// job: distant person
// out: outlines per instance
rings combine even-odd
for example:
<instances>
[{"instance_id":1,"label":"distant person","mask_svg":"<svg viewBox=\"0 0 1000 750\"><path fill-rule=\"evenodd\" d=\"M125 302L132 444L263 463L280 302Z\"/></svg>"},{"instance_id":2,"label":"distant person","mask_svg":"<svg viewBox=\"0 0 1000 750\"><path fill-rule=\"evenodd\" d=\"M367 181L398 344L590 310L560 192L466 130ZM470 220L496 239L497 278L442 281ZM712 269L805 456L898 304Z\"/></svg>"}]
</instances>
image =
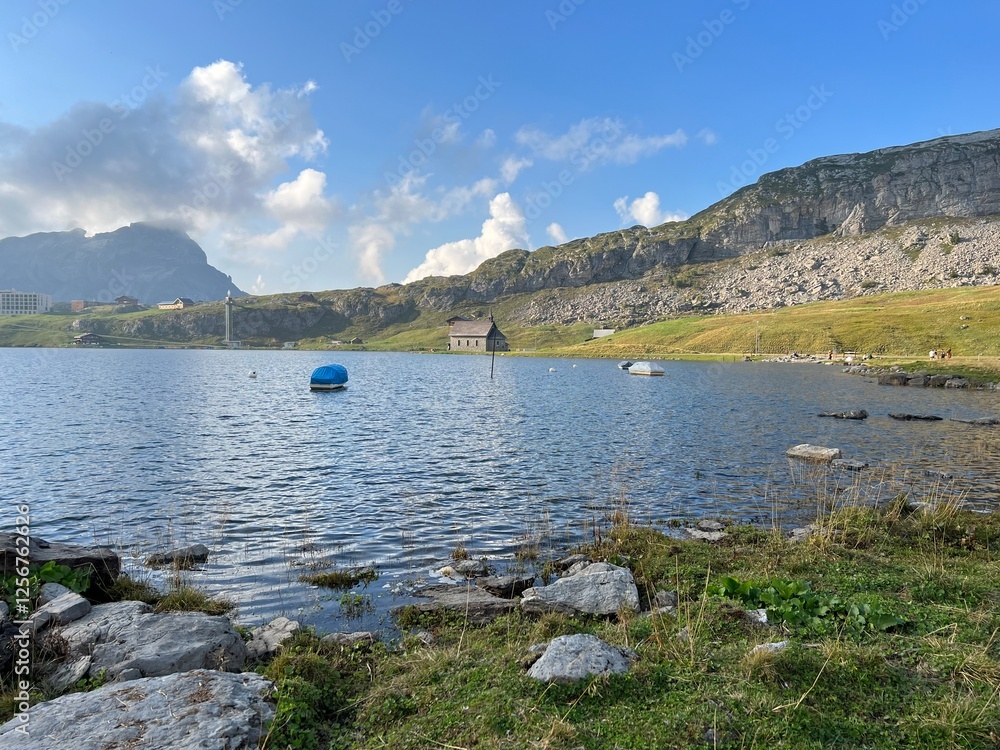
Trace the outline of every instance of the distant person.
<instances>
[{"instance_id":1,"label":"distant person","mask_svg":"<svg viewBox=\"0 0 1000 750\"><path fill-rule=\"evenodd\" d=\"M950 347L949 349L947 349L945 354L946 358L950 360L952 356L952 351Z\"/></svg>"},{"instance_id":2,"label":"distant person","mask_svg":"<svg viewBox=\"0 0 1000 750\"><path fill-rule=\"evenodd\" d=\"M830 350L828 354L828 360L832 360L833 354L832 350Z\"/></svg>"},{"instance_id":3,"label":"distant person","mask_svg":"<svg viewBox=\"0 0 1000 750\"><path fill-rule=\"evenodd\" d=\"M929 359L934 361L937 357L937 351L933 349L929 351Z\"/></svg>"}]
</instances>

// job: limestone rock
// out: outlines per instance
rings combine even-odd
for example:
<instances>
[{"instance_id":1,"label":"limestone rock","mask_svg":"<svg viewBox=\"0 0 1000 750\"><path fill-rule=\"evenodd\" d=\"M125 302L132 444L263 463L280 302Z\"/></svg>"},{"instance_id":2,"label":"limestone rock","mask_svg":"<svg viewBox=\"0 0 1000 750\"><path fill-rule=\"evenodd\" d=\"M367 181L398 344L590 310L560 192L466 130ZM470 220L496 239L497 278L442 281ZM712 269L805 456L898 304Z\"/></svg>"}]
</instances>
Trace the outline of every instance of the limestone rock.
<instances>
[{"instance_id":1,"label":"limestone rock","mask_svg":"<svg viewBox=\"0 0 1000 750\"><path fill-rule=\"evenodd\" d=\"M842 458L842 453L840 449L833 448L829 448L807 444L799 444L791 448L786 451L786 456L814 462L824 462L828 463L835 459Z\"/></svg>"},{"instance_id":2,"label":"limestone rock","mask_svg":"<svg viewBox=\"0 0 1000 750\"><path fill-rule=\"evenodd\" d=\"M932 415L921 415L905 413L889 413L888 416L893 419L901 421L941 421L943 417Z\"/></svg>"},{"instance_id":3,"label":"limestone rock","mask_svg":"<svg viewBox=\"0 0 1000 750\"><path fill-rule=\"evenodd\" d=\"M869 415L867 411L863 410L849 410L845 411L833 411L821 412L817 415L820 417L827 417L850 420L862 420L867 419Z\"/></svg>"},{"instance_id":4,"label":"limestone rock","mask_svg":"<svg viewBox=\"0 0 1000 750\"><path fill-rule=\"evenodd\" d=\"M591 563L595 561L587 554L573 554L554 562L553 567L558 572L563 572L580 562L586 562Z\"/></svg>"},{"instance_id":5,"label":"limestone rock","mask_svg":"<svg viewBox=\"0 0 1000 750\"><path fill-rule=\"evenodd\" d=\"M631 573L628 569L605 563L594 563L576 575L558 579L549 586L528 588L522 593L521 608L531 613L559 612L570 614L612 615L623 609L638 611L639 607L638 591Z\"/></svg>"},{"instance_id":6,"label":"limestone rock","mask_svg":"<svg viewBox=\"0 0 1000 750\"><path fill-rule=\"evenodd\" d=\"M251 660L267 660L275 655L283 643L296 635L301 629L299 622L290 620L284 617L278 617L270 622L253 630L251 640L246 644L247 658Z\"/></svg>"},{"instance_id":7,"label":"limestone rock","mask_svg":"<svg viewBox=\"0 0 1000 750\"><path fill-rule=\"evenodd\" d=\"M471 584L450 585L442 584L423 587L414 592L414 596L430 600L411 605L421 612L432 612L437 611L454 613L463 616L468 616L470 622L481 625L513 610L517 605L516 601L497 597Z\"/></svg>"},{"instance_id":8,"label":"limestone rock","mask_svg":"<svg viewBox=\"0 0 1000 750\"><path fill-rule=\"evenodd\" d=\"M64 627L60 633L68 641L71 657L91 656L90 676L94 677L103 669L109 679L115 679L123 670L138 669L145 678L198 669L216 669L226 671L239 671L244 665L247 653L244 643L227 618L195 612L153 614L149 605L139 602L119 602L94 606L89 615Z\"/></svg>"},{"instance_id":9,"label":"limestone rock","mask_svg":"<svg viewBox=\"0 0 1000 750\"><path fill-rule=\"evenodd\" d=\"M54 694L61 694L74 685L80 680L85 678L89 672L91 661L89 656L84 656L59 664L51 671L43 676L43 681L50 692Z\"/></svg>"},{"instance_id":10,"label":"limestone rock","mask_svg":"<svg viewBox=\"0 0 1000 750\"><path fill-rule=\"evenodd\" d=\"M332 644L351 647L364 644L368 645L376 643L379 640L377 634L369 631L358 631L349 633L333 633L323 636L321 642Z\"/></svg>"},{"instance_id":11,"label":"limestone rock","mask_svg":"<svg viewBox=\"0 0 1000 750\"><path fill-rule=\"evenodd\" d=\"M967 424L983 426L991 426L1000 425L1000 419L986 417L981 418L971 419L954 419L950 420Z\"/></svg>"},{"instance_id":12,"label":"limestone rock","mask_svg":"<svg viewBox=\"0 0 1000 750\"><path fill-rule=\"evenodd\" d=\"M139 748L181 750L202 750L209 748L232 750L256 750L275 711L267 698L273 684L256 673L235 674L205 670L198 670L104 686L91 692L69 694L34 706L28 712L29 736L14 732L19 725L17 717L0 727L0 746L28 750L105 750L109 748Z\"/></svg>"},{"instance_id":13,"label":"limestone rock","mask_svg":"<svg viewBox=\"0 0 1000 750\"><path fill-rule=\"evenodd\" d=\"M60 584L52 582L47 582L40 587L37 602L40 607L67 593L71 593L70 589Z\"/></svg>"},{"instance_id":14,"label":"limestone rock","mask_svg":"<svg viewBox=\"0 0 1000 750\"><path fill-rule=\"evenodd\" d=\"M35 632L40 631L51 625L58 625L70 623L87 615L92 609L91 603L80 595L67 590L67 593L52 600L35 611L30 618L31 627Z\"/></svg>"},{"instance_id":15,"label":"limestone rock","mask_svg":"<svg viewBox=\"0 0 1000 750\"><path fill-rule=\"evenodd\" d=\"M628 672L637 656L631 649L612 646L595 636L586 634L577 634L557 637L549 643L544 652L532 665L528 671L528 676L545 683L571 684L595 675L622 674Z\"/></svg>"},{"instance_id":16,"label":"limestone rock","mask_svg":"<svg viewBox=\"0 0 1000 750\"><path fill-rule=\"evenodd\" d=\"M468 578L474 578L488 575L488 568L486 562L482 560L466 559L468 560L459 560L452 563L451 567L461 576Z\"/></svg>"},{"instance_id":17,"label":"limestone rock","mask_svg":"<svg viewBox=\"0 0 1000 750\"><path fill-rule=\"evenodd\" d=\"M523 591L532 586L535 580L535 576L520 576L508 575L508 576L476 578L476 585L491 594L506 599L512 599L521 595Z\"/></svg>"},{"instance_id":18,"label":"limestone rock","mask_svg":"<svg viewBox=\"0 0 1000 750\"><path fill-rule=\"evenodd\" d=\"M694 539L709 542L718 542L728 536L724 531L706 531L696 528L685 528L684 530L687 535Z\"/></svg>"},{"instance_id":19,"label":"limestone rock","mask_svg":"<svg viewBox=\"0 0 1000 750\"><path fill-rule=\"evenodd\" d=\"M776 653L782 651L790 645L790 641L783 641L779 642L767 643L760 644L751 649L748 653L752 655L761 652L767 652Z\"/></svg>"},{"instance_id":20,"label":"limestone rock","mask_svg":"<svg viewBox=\"0 0 1000 750\"><path fill-rule=\"evenodd\" d=\"M831 466L836 469L841 469L849 471L862 471L870 466L867 462L857 460L841 459L835 459L831 462Z\"/></svg>"},{"instance_id":21,"label":"limestone rock","mask_svg":"<svg viewBox=\"0 0 1000 750\"><path fill-rule=\"evenodd\" d=\"M146 559L146 565L153 567L172 566L182 569L187 569L196 564L201 564L207 562L211 551L204 545L199 543L161 553L153 554Z\"/></svg>"},{"instance_id":22,"label":"limestone rock","mask_svg":"<svg viewBox=\"0 0 1000 750\"><path fill-rule=\"evenodd\" d=\"M46 541L42 538L32 536L29 542L29 558L32 565L43 565L50 561L69 567L75 570L92 569L92 585L110 586L120 575L120 560L117 554L107 549ZM11 533L0 533L0 574L12 574L16 566L16 536Z\"/></svg>"}]
</instances>

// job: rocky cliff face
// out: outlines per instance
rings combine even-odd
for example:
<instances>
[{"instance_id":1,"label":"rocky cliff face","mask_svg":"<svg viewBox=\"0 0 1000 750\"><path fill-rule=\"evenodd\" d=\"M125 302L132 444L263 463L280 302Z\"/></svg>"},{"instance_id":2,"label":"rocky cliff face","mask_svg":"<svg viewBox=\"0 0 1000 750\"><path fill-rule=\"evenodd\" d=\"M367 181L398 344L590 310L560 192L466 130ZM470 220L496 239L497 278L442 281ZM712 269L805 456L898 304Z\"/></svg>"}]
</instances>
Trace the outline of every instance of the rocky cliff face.
<instances>
[{"instance_id":1,"label":"rocky cliff face","mask_svg":"<svg viewBox=\"0 0 1000 750\"><path fill-rule=\"evenodd\" d=\"M744 188L688 220L652 228L636 227L528 252L514 249L486 262L466 276L422 280L406 286L403 294L421 306L443 311L463 301L488 302L500 296L639 279L658 269L739 257L769 247L799 243L824 236L855 237L884 227L937 217L969 218L1000 214L1000 129L863 153L827 157L762 176L758 182Z\"/></svg>"},{"instance_id":2,"label":"rocky cliff face","mask_svg":"<svg viewBox=\"0 0 1000 750\"><path fill-rule=\"evenodd\" d=\"M233 285L231 278L209 265L204 251L183 232L136 223L112 232L87 237L83 229L66 232L43 233L0 240L0 287L51 294L55 301L78 299L109 301L124 295L135 297L147 305L182 296L197 300L221 300L230 290L235 294L244 294Z\"/></svg>"},{"instance_id":3,"label":"rocky cliff face","mask_svg":"<svg viewBox=\"0 0 1000 750\"><path fill-rule=\"evenodd\" d=\"M933 217L974 217L1000 214L1000 129L959 136L951 136L907 146L882 149L868 153L834 156L813 160L801 166L766 174L755 184L741 190L686 222L697 226L702 244L692 260L703 260L737 255L772 244L802 241L830 233L840 236L857 236L880 228Z\"/></svg>"}]
</instances>

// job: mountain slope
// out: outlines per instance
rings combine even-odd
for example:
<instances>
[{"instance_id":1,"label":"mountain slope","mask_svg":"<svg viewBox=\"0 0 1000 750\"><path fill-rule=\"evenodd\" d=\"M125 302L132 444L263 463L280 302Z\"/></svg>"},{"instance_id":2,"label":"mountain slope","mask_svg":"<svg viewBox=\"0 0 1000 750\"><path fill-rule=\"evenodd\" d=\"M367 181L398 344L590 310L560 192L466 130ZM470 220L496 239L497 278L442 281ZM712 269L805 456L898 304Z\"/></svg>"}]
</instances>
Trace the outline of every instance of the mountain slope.
<instances>
[{"instance_id":1,"label":"mountain slope","mask_svg":"<svg viewBox=\"0 0 1000 750\"><path fill-rule=\"evenodd\" d=\"M640 278L656 268L731 259L772 246L803 242L829 234L851 237L916 220L944 217L965 218L1000 215L1000 129L857 154L826 157L771 173L685 221L668 223L655 228L633 227L530 252L514 249L486 262L466 276L424 279L406 287L419 304L441 309L463 300L486 302L504 295Z\"/></svg>"},{"instance_id":2,"label":"mountain slope","mask_svg":"<svg viewBox=\"0 0 1000 750\"><path fill-rule=\"evenodd\" d=\"M229 290L242 295L229 277L208 264L206 255L199 245L182 232L141 223L134 223L115 231L87 237L82 228L66 232L42 233L0 240L0 287L51 294L55 301L78 299L109 301L121 295L134 296L147 305L184 296L196 300L214 300L223 298Z\"/></svg>"}]
</instances>

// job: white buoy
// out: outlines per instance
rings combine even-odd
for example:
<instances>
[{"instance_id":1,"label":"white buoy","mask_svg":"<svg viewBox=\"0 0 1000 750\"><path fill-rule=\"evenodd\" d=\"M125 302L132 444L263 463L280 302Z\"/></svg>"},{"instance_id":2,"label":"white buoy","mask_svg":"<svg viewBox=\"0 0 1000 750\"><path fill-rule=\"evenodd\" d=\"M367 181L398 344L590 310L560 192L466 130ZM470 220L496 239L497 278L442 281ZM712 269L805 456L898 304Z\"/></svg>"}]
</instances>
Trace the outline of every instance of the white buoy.
<instances>
[{"instance_id":1,"label":"white buoy","mask_svg":"<svg viewBox=\"0 0 1000 750\"><path fill-rule=\"evenodd\" d=\"M256 378L257 376L256 371L251 371L248 373L248 377L251 378Z\"/></svg>"},{"instance_id":2,"label":"white buoy","mask_svg":"<svg viewBox=\"0 0 1000 750\"><path fill-rule=\"evenodd\" d=\"M556 372L556 369L554 368L550 368L549 367L548 372Z\"/></svg>"},{"instance_id":3,"label":"white buoy","mask_svg":"<svg viewBox=\"0 0 1000 750\"><path fill-rule=\"evenodd\" d=\"M577 366L578 365L574 364L573 363L572 368L576 368Z\"/></svg>"}]
</instances>

